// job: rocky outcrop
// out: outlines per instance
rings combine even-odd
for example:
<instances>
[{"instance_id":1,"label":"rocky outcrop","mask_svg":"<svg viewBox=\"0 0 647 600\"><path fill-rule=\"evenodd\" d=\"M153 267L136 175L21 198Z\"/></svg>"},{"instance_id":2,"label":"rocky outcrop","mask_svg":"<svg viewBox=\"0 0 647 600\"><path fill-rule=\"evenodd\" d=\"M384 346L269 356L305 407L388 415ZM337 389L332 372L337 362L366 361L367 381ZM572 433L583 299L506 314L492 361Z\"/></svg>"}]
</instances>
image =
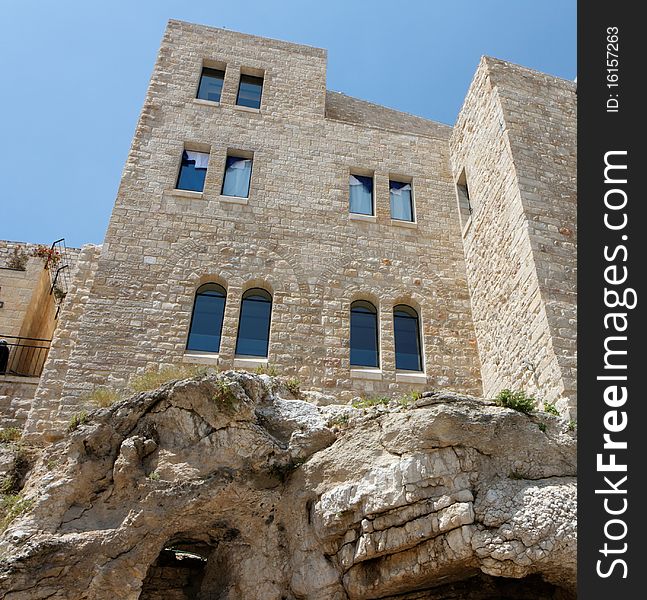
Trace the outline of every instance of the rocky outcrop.
<instances>
[{"instance_id":1,"label":"rocky outcrop","mask_svg":"<svg viewBox=\"0 0 647 600\"><path fill-rule=\"evenodd\" d=\"M274 377L228 372L170 384L92 413L62 441L44 450L20 494L30 510L14 519L3 534L0 590L6 600L59 599L155 599L208 598L257 600L463 599L509 598L562 599L575 597L575 439L562 420L542 413L529 416L476 399L445 392L428 392L419 400L362 408L296 399Z\"/></svg>"}]
</instances>

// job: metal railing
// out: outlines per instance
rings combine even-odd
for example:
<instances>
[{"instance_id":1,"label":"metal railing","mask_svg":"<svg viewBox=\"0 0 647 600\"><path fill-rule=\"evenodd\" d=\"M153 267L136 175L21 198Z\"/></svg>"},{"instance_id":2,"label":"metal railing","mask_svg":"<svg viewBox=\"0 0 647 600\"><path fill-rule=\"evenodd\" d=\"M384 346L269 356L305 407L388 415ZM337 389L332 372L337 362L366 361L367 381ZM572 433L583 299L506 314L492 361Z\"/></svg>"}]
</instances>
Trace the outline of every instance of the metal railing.
<instances>
[{"instance_id":1,"label":"metal railing","mask_svg":"<svg viewBox=\"0 0 647 600\"><path fill-rule=\"evenodd\" d=\"M45 269L49 270L51 286L49 294L54 296L54 300L56 308L55 318L58 318L63 302L70 288L71 282L69 259L64 237L52 243L50 249L50 257L57 256L57 260L55 261L48 259L45 264Z\"/></svg>"},{"instance_id":2,"label":"metal railing","mask_svg":"<svg viewBox=\"0 0 647 600\"><path fill-rule=\"evenodd\" d=\"M51 343L50 339L20 337L4 335L0 334L0 375L9 375L27 377L40 377L50 348ZM3 339L7 344L1 343Z\"/></svg>"}]
</instances>

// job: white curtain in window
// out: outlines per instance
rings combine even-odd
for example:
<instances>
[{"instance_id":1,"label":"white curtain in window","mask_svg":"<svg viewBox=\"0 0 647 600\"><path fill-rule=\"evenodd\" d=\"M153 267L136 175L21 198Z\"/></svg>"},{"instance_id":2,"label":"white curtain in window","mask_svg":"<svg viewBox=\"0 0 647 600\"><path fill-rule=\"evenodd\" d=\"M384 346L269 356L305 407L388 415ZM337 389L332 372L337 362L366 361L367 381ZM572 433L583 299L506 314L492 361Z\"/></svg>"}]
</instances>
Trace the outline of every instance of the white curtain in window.
<instances>
[{"instance_id":1,"label":"white curtain in window","mask_svg":"<svg viewBox=\"0 0 647 600\"><path fill-rule=\"evenodd\" d=\"M390 190L391 216L394 219L412 221L413 219L411 203L411 184L407 184L399 188L391 187Z\"/></svg>"},{"instance_id":2,"label":"white curtain in window","mask_svg":"<svg viewBox=\"0 0 647 600\"><path fill-rule=\"evenodd\" d=\"M206 153L186 150L187 158L191 161L195 161L195 168L206 169L208 164L209 157L209 153Z\"/></svg>"},{"instance_id":3,"label":"white curtain in window","mask_svg":"<svg viewBox=\"0 0 647 600\"><path fill-rule=\"evenodd\" d=\"M349 183L350 193L350 213L373 215L372 198L372 179L369 177L357 177L350 175Z\"/></svg>"},{"instance_id":4,"label":"white curtain in window","mask_svg":"<svg viewBox=\"0 0 647 600\"><path fill-rule=\"evenodd\" d=\"M230 160L228 158L223 187L223 195L241 197L245 198L248 197L252 165L252 159L240 159Z\"/></svg>"}]
</instances>

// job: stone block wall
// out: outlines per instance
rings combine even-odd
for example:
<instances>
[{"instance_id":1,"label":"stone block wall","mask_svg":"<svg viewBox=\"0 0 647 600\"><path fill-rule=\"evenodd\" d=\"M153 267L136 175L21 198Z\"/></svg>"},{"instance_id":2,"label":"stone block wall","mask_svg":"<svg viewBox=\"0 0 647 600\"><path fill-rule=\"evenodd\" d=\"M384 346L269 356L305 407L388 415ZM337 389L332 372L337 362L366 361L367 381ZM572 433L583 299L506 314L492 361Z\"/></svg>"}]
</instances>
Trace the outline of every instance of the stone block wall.
<instances>
[{"instance_id":1,"label":"stone block wall","mask_svg":"<svg viewBox=\"0 0 647 600\"><path fill-rule=\"evenodd\" d=\"M576 252L575 247L576 165L575 84L490 58L484 58L481 62L454 129L450 143L455 182L465 170L473 213L463 226L463 237L473 316L478 342L484 393L491 397L504 387L525 388L545 402L556 402L574 417L576 408L575 355Z\"/></svg>"},{"instance_id":2,"label":"stone block wall","mask_svg":"<svg viewBox=\"0 0 647 600\"><path fill-rule=\"evenodd\" d=\"M406 392L413 388L446 387L478 394L482 389L449 156L451 128L325 90L325 51L171 20L165 34L127 161L102 252L85 258L84 274L74 297L82 305L65 310L27 428L41 433L66 423L89 391L104 384L123 388L137 372L194 360L185 350L195 290L204 282L215 281L227 288L227 298L219 357L205 359L223 369L242 366L234 351L242 293L252 287L264 287L274 295L268 362L282 374L300 377L304 387L339 390L349 395ZM349 304L358 298L372 301L379 311L380 369L369 374L349 368ZM406 302L420 312L426 373L414 378L396 373L393 333L393 306ZM226 156L230 149L254 154L249 199L235 202L220 195ZM174 191L182 152L185 148L211 152L202 194ZM348 176L356 171L374 173L376 216L356 220L349 215ZM410 178L414 189L416 224L404 224L390 219L389 178ZM264 72L262 109L255 111L234 105L240 69ZM201 68L213 61L227 66L222 96L219 104L195 100Z\"/></svg>"}]
</instances>

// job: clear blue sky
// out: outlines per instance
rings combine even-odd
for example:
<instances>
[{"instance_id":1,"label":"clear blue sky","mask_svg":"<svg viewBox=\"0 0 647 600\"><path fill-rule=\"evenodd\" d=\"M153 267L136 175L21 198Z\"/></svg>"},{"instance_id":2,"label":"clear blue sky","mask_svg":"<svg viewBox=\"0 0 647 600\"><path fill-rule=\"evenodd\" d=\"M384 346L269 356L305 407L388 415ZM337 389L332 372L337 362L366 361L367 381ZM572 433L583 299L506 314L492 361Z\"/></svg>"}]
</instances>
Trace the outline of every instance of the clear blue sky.
<instances>
[{"instance_id":1,"label":"clear blue sky","mask_svg":"<svg viewBox=\"0 0 647 600\"><path fill-rule=\"evenodd\" d=\"M102 242L123 167L166 21L173 18L326 48L328 52L328 88L445 123L453 124L481 55L491 55L569 79L576 76L576 0L389 0L345 0L311 1L245 0L238 2L215 0L172 1L168 0L0 1L0 239L48 243L65 236L68 246Z\"/></svg>"}]
</instances>

